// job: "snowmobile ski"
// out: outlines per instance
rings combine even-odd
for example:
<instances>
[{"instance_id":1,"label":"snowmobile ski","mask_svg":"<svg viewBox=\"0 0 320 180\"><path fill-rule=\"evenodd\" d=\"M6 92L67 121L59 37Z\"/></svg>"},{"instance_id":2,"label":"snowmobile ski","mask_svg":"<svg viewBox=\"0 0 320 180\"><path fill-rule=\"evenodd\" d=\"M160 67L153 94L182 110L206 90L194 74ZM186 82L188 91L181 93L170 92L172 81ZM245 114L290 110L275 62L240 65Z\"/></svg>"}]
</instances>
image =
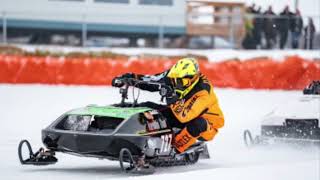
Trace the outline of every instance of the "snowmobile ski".
<instances>
[{"instance_id":1,"label":"snowmobile ski","mask_svg":"<svg viewBox=\"0 0 320 180\"><path fill-rule=\"evenodd\" d=\"M49 150L45 150L44 148L40 148L36 153L34 153L30 144L27 140L22 140L19 144L18 150L18 154L20 162L23 165L39 165L39 166L43 165L47 165L54 164L57 162L57 158L54 156L55 154L54 152ZM25 143L29 152L29 158L27 159L23 159L23 155L22 148Z\"/></svg>"}]
</instances>

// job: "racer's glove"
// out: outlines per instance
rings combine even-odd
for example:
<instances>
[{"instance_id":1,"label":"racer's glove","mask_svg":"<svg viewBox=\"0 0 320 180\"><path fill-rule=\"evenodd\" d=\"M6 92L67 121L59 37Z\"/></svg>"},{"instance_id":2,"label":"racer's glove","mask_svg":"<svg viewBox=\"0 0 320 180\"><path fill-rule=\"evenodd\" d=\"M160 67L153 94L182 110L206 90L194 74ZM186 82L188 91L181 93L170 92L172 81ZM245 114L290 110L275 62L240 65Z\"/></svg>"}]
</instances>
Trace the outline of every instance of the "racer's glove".
<instances>
[{"instance_id":1,"label":"racer's glove","mask_svg":"<svg viewBox=\"0 0 320 180\"><path fill-rule=\"evenodd\" d=\"M162 97L170 97L174 95L175 94L174 91L170 86L164 85L165 86L161 86L159 92Z\"/></svg>"},{"instance_id":2,"label":"racer's glove","mask_svg":"<svg viewBox=\"0 0 320 180\"><path fill-rule=\"evenodd\" d=\"M125 84L124 83L121 79L120 77L116 77L112 79L112 83L111 83L113 87L121 87Z\"/></svg>"},{"instance_id":3,"label":"racer's glove","mask_svg":"<svg viewBox=\"0 0 320 180\"><path fill-rule=\"evenodd\" d=\"M176 103L179 99L177 95L175 93L173 96L169 97L166 98L166 102L168 106L169 105Z\"/></svg>"},{"instance_id":4,"label":"racer's glove","mask_svg":"<svg viewBox=\"0 0 320 180\"><path fill-rule=\"evenodd\" d=\"M126 79L133 78L131 79L136 79L136 77L137 75L133 73L124 73L126 74L123 74L119 77L121 78Z\"/></svg>"},{"instance_id":5,"label":"racer's glove","mask_svg":"<svg viewBox=\"0 0 320 180\"><path fill-rule=\"evenodd\" d=\"M172 87L165 85L166 86L162 86L159 91L160 95L162 96L161 100L162 102L164 98L166 99L166 103L169 105L175 103L178 99L178 97Z\"/></svg>"},{"instance_id":6,"label":"racer's glove","mask_svg":"<svg viewBox=\"0 0 320 180\"><path fill-rule=\"evenodd\" d=\"M132 73L127 73L123 74L112 79L112 86L117 87L122 87L124 85L124 81L122 80L127 79L134 79L136 78L136 74Z\"/></svg>"}]
</instances>

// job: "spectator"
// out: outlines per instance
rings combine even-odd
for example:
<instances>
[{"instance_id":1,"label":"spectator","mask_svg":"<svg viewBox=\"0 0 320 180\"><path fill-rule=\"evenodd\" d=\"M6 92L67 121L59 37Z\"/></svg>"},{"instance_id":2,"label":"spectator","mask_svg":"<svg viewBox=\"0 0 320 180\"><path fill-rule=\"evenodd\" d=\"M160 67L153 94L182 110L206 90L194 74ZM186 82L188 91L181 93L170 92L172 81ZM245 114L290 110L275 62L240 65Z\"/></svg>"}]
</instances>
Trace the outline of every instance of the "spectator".
<instances>
[{"instance_id":1,"label":"spectator","mask_svg":"<svg viewBox=\"0 0 320 180\"><path fill-rule=\"evenodd\" d=\"M276 26L274 18L275 14L272 9L272 6L269 6L267 11L263 14L267 17L264 17L263 22L263 27L266 40L266 47L267 49L271 49L274 45L276 42Z\"/></svg>"},{"instance_id":2,"label":"spectator","mask_svg":"<svg viewBox=\"0 0 320 180\"><path fill-rule=\"evenodd\" d=\"M253 16L252 16L255 12L255 4L253 3L252 5L246 8L247 17L246 15L245 20L245 31L246 33L244 38L242 42L242 47L245 49L254 49L256 48L256 44L253 37Z\"/></svg>"},{"instance_id":3,"label":"spectator","mask_svg":"<svg viewBox=\"0 0 320 180\"><path fill-rule=\"evenodd\" d=\"M252 20L249 16L248 18L245 18L245 27L246 33L244 38L242 42L242 45L244 49L254 49L256 48L256 44L253 36L253 25Z\"/></svg>"},{"instance_id":4,"label":"spectator","mask_svg":"<svg viewBox=\"0 0 320 180\"><path fill-rule=\"evenodd\" d=\"M315 28L312 18L309 18L308 20L308 24L304 29L304 49L313 49L313 40L315 32L316 31Z\"/></svg>"},{"instance_id":5,"label":"spectator","mask_svg":"<svg viewBox=\"0 0 320 180\"><path fill-rule=\"evenodd\" d=\"M291 26L290 28L292 36L291 43L293 49L297 49L299 46L299 42L302 31L303 26L303 22L300 11L297 9L296 8L296 12L292 17L291 22Z\"/></svg>"},{"instance_id":6,"label":"spectator","mask_svg":"<svg viewBox=\"0 0 320 180\"><path fill-rule=\"evenodd\" d=\"M285 6L284 10L280 13L280 16L277 21L279 34L280 36L280 49L283 49L287 42L288 34L290 26L290 19L293 14L293 13L290 12L289 7L290 6Z\"/></svg>"},{"instance_id":7,"label":"spectator","mask_svg":"<svg viewBox=\"0 0 320 180\"><path fill-rule=\"evenodd\" d=\"M253 21L253 31L252 29L253 36L255 43L256 48L261 48L261 36L263 28L263 18L260 16L262 15L261 10L261 6L259 6L257 10L255 12L255 17Z\"/></svg>"},{"instance_id":8,"label":"spectator","mask_svg":"<svg viewBox=\"0 0 320 180\"><path fill-rule=\"evenodd\" d=\"M249 13L255 13L256 9L255 11L255 3L252 4L252 5L246 8L246 12Z\"/></svg>"}]
</instances>

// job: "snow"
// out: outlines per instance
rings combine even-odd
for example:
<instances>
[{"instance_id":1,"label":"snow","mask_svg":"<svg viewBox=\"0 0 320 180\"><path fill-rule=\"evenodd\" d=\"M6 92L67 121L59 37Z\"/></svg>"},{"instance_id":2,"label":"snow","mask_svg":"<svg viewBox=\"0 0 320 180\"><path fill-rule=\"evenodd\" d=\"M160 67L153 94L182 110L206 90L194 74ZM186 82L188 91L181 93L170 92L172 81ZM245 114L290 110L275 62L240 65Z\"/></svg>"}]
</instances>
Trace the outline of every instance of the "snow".
<instances>
[{"instance_id":1,"label":"snow","mask_svg":"<svg viewBox=\"0 0 320 180\"><path fill-rule=\"evenodd\" d=\"M128 55L133 57L130 59L139 59L139 56L157 55L170 56L177 56L196 55L205 56L211 61L221 61L233 59L245 60L258 57L268 57L272 58L276 60L282 60L288 56L293 56L297 55L304 58L311 59L320 59L320 51L318 50L281 50L244 50L222 49L194 50L190 49L182 49L148 48L119 48L97 47L84 47L86 48L78 47L52 46L44 45L16 45L19 47L27 51L32 52L36 50L46 50L52 52L62 52L66 53L73 52L98 52L105 51L122 54Z\"/></svg>"},{"instance_id":2,"label":"snow","mask_svg":"<svg viewBox=\"0 0 320 180\"><path fill-rule=\"evenodd\" d=\"M41 129L44 128L65 111L90 104L104 105L119 102L118 89L109 87L81 86L21 85L15 85L1 84L0 89L0 111L1 119L0 144L1 150L0 157L1 161L0 170L2 179L11 180L23 179L27 180L42 179L110 179L128 178L141 180L148 179L156 180L171 179L188 179L245 180L303 180L320 180L320 150L315 148L301 149L293 149L288 147L264 149L260 148L252 149L244 148L242 134L245 129L253 130L253 134L258 134L261 117L272 110L275 105L285 105L289 99L300 98L301 91L284 91L215 89L225 115L226 123L214 140L208 143L209 148L212 159L199 161L196 165L181 167L159 168L154 175L142 176L129 175L121 173L117 162L92 158L84 158L58 153L57 156L59 160L56 165L41 167L20 165L17 154L17 147L20 139L29 139L35 148L41 147ZM151 99L157 102L160 101L156 93L141 92L141 101Z\"/></svg>"}]
</instances>

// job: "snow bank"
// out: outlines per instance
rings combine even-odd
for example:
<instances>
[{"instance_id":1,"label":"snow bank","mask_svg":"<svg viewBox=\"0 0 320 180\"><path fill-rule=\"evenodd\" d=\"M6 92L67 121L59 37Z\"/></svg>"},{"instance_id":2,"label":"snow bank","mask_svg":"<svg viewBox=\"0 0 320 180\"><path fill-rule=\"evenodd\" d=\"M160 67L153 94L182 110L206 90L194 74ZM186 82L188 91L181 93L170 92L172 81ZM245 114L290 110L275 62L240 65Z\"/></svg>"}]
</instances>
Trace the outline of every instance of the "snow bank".
<instances>
[{"instance_id":1,"label":"snow bank","mask_svg":"<svg viewBox=\"0 0 320 180\"><path fill-rule=\"evenodd\" d=\"M86 48L78 47L52 46L47 46L43 45L39 46L21 45L17 46L23 49L32 52L38 49L41 50L46 50L54 52L65 52L65 53L77 51L79 52L102 51L107 51L115 53L123 54L131 56L139 56L147 54L152 55L175 56L181 56L193 54L194 55L206 56L209 61L216 62L228 60L233 59L245 60L260 57L266 57L278 60L282 60L288 56L298 56L307 59L320 59L320 50L242 50L220 49L201 50L181 49L170 49L148 48L115 48L93 47L84 47Z\"/></svg>"}]
</instances>

